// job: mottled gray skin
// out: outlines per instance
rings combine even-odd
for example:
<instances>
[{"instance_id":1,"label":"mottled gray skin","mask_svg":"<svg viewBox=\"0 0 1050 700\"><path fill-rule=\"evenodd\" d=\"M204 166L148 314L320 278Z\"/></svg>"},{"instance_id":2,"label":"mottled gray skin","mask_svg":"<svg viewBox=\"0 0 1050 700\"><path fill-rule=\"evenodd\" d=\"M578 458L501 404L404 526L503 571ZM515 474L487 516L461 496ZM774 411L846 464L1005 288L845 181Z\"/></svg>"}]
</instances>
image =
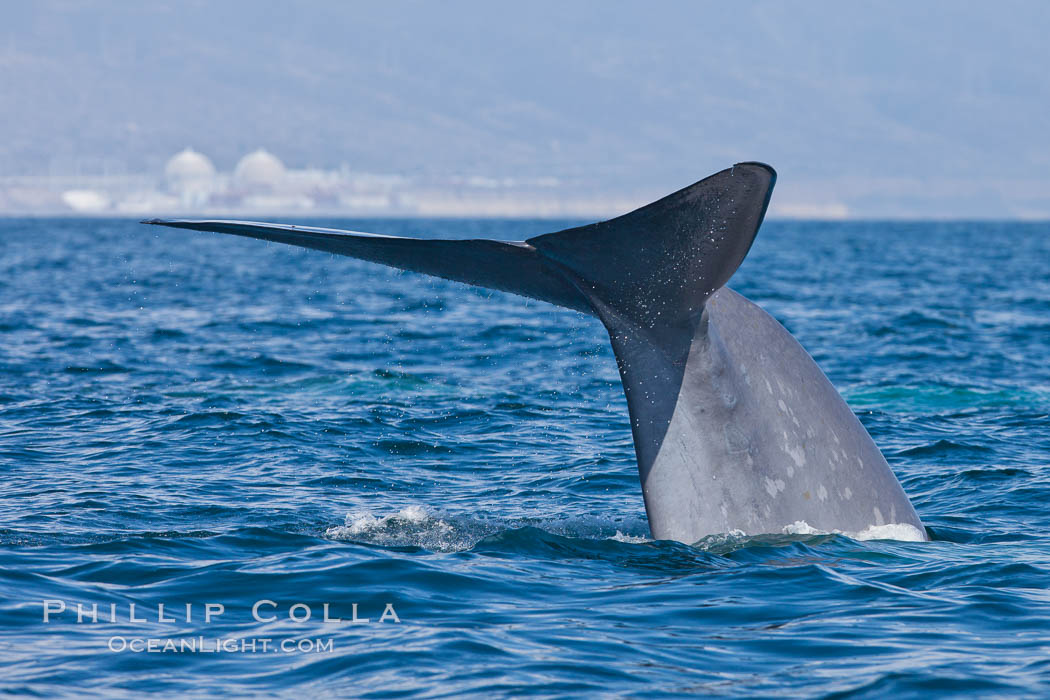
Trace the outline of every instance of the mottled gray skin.
<instances>
[{"instance_id":1,"label":"mottled gray skin","mask_svg":"<svg viewBox=\"0 0 1050 700\"><path fill-rule=\"evenodd\" d=\"M741 163L622 217L517 242L485 240L427 240L277 224L229 221L147 221L177 228L212 231L308 247L539 299L599 317L607 329L617 358L628 403L646 509L653 537L692 543L707 535L737 531L750 534L779 533L799 522L820 530L856 533L884 524L910 524L924 537L926 531L889 466L856 417L804 349L768 314L725 286L746 255L763 219L777 175L762 163Z\"/></svg>"},{"instance_id":2,"label":"mottled gray skin","mask_svg":"<svg viewBox=\"0 0 1050 700\"><path fill-rule=\"evenodd\" d=\"M819 530L859 533L874 525L908 523L924 534L921 522L892 471L860 422L806 351L773 317L725 286L712 295L685 355L685 370L677 394L670 391L676 380L670 365L683 359L669 356L651 344L628 338L615 343L631 411L644 497L653 537L692 543L707 534L738 531L748 534L777 533L800 520ZM674 404L668 426L646 419L655 412L637 404L666 399Z\"/></svg>"}]
</instances>

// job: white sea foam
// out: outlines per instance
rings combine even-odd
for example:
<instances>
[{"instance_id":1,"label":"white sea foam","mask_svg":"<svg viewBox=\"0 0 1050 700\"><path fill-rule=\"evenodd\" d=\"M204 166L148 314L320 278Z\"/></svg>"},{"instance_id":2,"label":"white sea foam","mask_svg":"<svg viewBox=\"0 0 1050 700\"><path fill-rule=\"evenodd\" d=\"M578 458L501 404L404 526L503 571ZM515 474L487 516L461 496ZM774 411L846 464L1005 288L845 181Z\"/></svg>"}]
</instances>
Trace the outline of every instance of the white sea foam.
<instances>
[{"instance_id":1,"label":"white sea foam","mask_svg":"<svg viewBox=\"0 0 1050 700\"><path fill-rule=\"evenodd\" d=\"M783 528L783 534L802 535L831 534L824 531L819 530L811 526L807 523L805 521L799 520Z\"/></svg>"},{"instance_id":2,"label":"white sea foam","mask_svg":"<svg viewBox=\"0 0 1050 700\"><path fill-rule=\"evenodd\" d=\"M367 510L348 513L344 525L328 528L324 535L332 539L362 541L391 546L419 546L440 551L452 551L469 548L484 534L459 532L448 522L431 514L426 508L416 505L409 505L398 512L379 517Z\"/></svg>"},{"instance_id":3,"label":"white sea foam","mask_svg":"<svg viewBox=\"0 0 1050 700\"><path fill-rule=\"evenodd\" d=\"M804 521L800 520L782 528L783 534L803 535L840 534L859 541L874 540L895 540L913 542L926 541L923 535L915 526L905 523L893 523L881 525L873 525L858 533L853 533L836 530L830 532L816 529Z\"/></svg>"},{"instance_id":4,"label":"white sea foam","mask_svg":"<svg viewBox=\"0 0 1050 700\"><path fill-rule=\"evenodd\" d=\"M923 533L913 525L905 523L891 523L882 525L873 525L861 532L849 536L859 540L887 539L916 542L926 541Z\"/></svg>"},{"instance_id":5,"label":"white sea foam","mask_svg":"<svg viewBox=\"0 0 1050 700\"><path fill-rule=\"evenodd\" d=\"M619 542L636 544L637 543L643 543L652 541L648 537L642 536L637 536L624 533L617 529L616 534L608 538Z\"/></svg>"},{"instance_id":6,"label":"white sea foam","mask_svg":"<svg viewBox=\"0 0 1050 700\"><path fill-rule=\"evenodd\" d=\"M367 510L354 512L347 514L344 526L330 528L326 534L333 535L343 534L352 535L362 534L400 524L423 524L431 521L440 528L449 528L448 524L439 519L433 518L423 506L411 505L402 509L398 512L380 517L376 517L372 512Z\"/></svg>"}]
</instances>

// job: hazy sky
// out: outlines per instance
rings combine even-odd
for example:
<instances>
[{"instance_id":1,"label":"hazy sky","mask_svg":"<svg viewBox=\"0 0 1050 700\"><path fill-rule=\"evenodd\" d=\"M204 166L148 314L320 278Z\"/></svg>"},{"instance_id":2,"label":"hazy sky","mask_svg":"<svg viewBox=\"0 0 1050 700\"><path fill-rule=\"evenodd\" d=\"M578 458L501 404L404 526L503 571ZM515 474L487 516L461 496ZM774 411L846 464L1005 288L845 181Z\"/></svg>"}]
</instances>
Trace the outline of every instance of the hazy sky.
<instances>
[{"instance_id":1,"label":"hazy sky","mask_svg":"<svg viewBox=\"0 0 1050 700\"><path fill-rule=\"evenodd\" d=\"M194 2L3 2L0 6L0 175L99 170L158 171L171 154L187 145L204 152L225 170L248 151L265 146L292 167L349 165L353 169L402 174L549 175L610 190L668 192L739 160L766 160L781 173L775 205L788 209L841 207L858 216L1050 217L1050 40L1050 2L878 2L409 2L359 3L325 0L273 4L247 0Z\"/></svg>"}]
</instances>

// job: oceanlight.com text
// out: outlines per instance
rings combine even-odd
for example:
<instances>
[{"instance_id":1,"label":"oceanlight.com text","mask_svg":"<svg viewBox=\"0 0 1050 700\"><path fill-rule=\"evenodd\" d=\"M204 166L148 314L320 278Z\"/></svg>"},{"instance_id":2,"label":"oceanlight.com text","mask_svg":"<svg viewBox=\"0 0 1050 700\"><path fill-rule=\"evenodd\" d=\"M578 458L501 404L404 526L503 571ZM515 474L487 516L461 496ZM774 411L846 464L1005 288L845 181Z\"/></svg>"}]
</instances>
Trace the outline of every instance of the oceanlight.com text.
<instances>
[{"instance_id":1,"label":"oceanlight.com text","mask_svg":"<svg viewBox=\"0 0 1050 700\"><path fill-rule=\"evenodd\" d=\"M334 638L275 639L271 638L211 638L202 636L158 638L114 636L107 641L107 650L116 653L214 653L218 654L253 653L331 653L335 651Z\"/></svg>"}]
</instances>

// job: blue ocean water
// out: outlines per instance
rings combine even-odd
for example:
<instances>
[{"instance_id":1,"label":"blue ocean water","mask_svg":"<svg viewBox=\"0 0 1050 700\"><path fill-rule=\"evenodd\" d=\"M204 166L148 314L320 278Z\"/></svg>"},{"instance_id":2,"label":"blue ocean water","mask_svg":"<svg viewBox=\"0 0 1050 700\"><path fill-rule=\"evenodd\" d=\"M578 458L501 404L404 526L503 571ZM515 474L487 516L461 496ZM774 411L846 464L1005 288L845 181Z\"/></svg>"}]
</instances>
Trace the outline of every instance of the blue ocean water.
<instances>
[{"instance_id":1,"label":"blue ocean water","mask_svg":"<svg viewBox=\"0 0 1050 700\"><path fill-rule=\"evenodd\" d=\"M646 696L702 695L898 697L939 695L1046 696L1050 681L1050 225L1013 223L766 223L732 285L776 316L814 355L884 451L929 529L932 542L855 541L839 535L714 537L692 546L648 539L622 389L604 330L596 320L535 302L333 256L250 240L141 226L129 220L5 220L0 221L0 683L8 694L129 697L155 692L181 696ZM324 221L320 224L394 234L522 239L573 221Z\"/></svg>"}]
</instances>

